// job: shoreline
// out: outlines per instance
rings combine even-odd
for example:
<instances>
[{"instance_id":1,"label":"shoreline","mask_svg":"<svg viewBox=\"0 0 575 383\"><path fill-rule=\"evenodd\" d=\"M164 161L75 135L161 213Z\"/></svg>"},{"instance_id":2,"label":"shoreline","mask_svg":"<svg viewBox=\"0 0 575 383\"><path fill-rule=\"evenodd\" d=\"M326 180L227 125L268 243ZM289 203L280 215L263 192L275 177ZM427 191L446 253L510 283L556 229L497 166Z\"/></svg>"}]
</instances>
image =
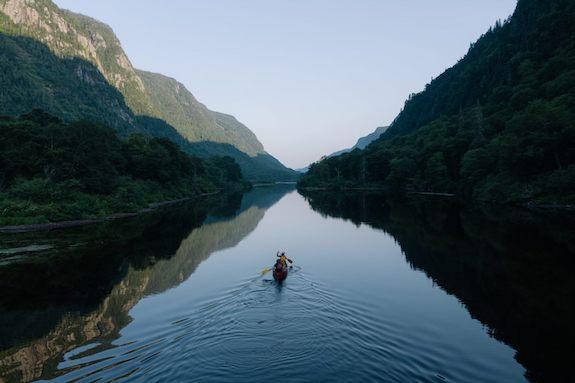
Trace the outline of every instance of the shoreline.
<instances>
[{"instance_id":1,"label":"shoreline","mask_svg":"<svg viewBox=\"0 0 575 383\"><path fill-rule=\"evenodd\" d=\"M279 181L275 182L270 182L256 183L252 184L252 187L271 187L281 185L297 185L297 182L295 181Z\"/></svg>"},{"instance_id":2,"label":"shoreline","mask_svg":"<svg viewBox=\"0 0 575 383\"><path fill-rule=\"evenodd\" d=\"M469 200L466 202L477 203L484 203L496 205L501 205L519 207L534 210L559 210L568 211L575 210L575 205L571 204L535 203L537 202L515 203L502 203L491 201ZM383 188L345 188L337 189L326 187L302 187L297 190L312 192L324 191L331 192L380 192L384 193L389 191ZM406 196L411 195L450 198L457 198L457 194L450 193L428 192L418 192L413 191L409 192L400 193Z\"/></svg>"},{"instance_id":3,"label":"shoreline","mask_svg":"<svg viewBox=\"0 0 575 383\"><path fill-rule=\"evenodd\" d=\"M5 234L13 234L43 231L47 231L64 229L89 225L111 221L135 217L143 214L152 212L162 207L190 201L196 198L209 196L218 194L222 191L216 191L216 192L200 194L196 196L172 200L150 203L147 208L142 209L136 212L128 213L118 213L109 215L104 217L96 218L52 222L40 224L16 225L0 227L0 233Z\"/></svg>"}]
</instances>

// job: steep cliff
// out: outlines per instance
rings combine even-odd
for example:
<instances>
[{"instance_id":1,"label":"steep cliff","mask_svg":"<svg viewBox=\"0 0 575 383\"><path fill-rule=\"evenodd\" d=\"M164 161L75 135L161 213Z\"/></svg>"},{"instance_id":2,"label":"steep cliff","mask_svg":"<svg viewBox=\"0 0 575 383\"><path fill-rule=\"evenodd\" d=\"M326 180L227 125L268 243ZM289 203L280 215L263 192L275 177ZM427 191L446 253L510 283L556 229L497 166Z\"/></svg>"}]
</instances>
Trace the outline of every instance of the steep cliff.
<instances>
[{"instance_id":1,"label":"steep cliff","mask_svg":"<svg viewBox=\"0 0 575 383\"><path fill-rule=\"evenodd\" d=\"M123 50L120 42L110 27L92 18L61 9L49 0L0 0L0 79L2 86L0 93L0 114L14 116L25 113L34 108L40 108L68 121L86 119L111 125L125 135L138 131L172 139L190 153L208 156L225 154L236 158L242 157L241 166L246 178L279 179L291 179L296 174L276 161L260 161L259 156L269 156L253 132L231 116L210 111L193 96L182 84L165 76L136 70ZM189 144L202 143L201 149L193 150Z\"/></svg>"}]
</instances>

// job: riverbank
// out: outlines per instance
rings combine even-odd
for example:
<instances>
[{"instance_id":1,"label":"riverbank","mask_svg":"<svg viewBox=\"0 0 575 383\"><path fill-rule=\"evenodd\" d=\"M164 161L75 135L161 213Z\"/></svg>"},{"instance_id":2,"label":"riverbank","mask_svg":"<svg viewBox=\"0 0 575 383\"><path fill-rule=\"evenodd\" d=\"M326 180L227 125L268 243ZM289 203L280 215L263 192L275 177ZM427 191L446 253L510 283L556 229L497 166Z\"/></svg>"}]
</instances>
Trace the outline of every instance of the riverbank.
<instances>
[{"instance_id":1,"label":"riverbank","mask_svg":"<svg viewBox=\"0 0 575 383\"><path fill-rule=\"evenodd\" d=\"M100 223L108 221L131 218L160 209L160 208L185 202L198 198L207 197L221 193L221 191L215 191L217 192L203 193L196 196L160 202L148 204L148 207L135 212L121 213L117 213L101 217L88 219L72 220L63 221L38 224L22 225L13 225L0 227L0 233L8 234L13 233L23 233L41 231L46 231L57 230Z\"/></svg>"},{"instance_id":2,"label":"riverbank","mask_svg":"<svg viewBox=\"0 0 575 383\"><path fill-rule=\"evenodd\" d=\"M17 118L0 117L0 161L1 167L0 214L0 227L20 225L40 225L75 220L89 220L112 216L117 213L133 213L149 207L151 203L174 200L221 190L249 190L249 182L242 177L241 168L231 157L215 157L203 159L185 153L177 145L166 139L154 138L136 134L121 139L113 128L94 124L85 121L66 123L40 110Z\"/></svg>"},{"instance_id":3,"label":"riverbank","mask_svg":"<svg viewBox=\"0 0 575 383\"><path fill-rule=\"evenodd\" d=\"M255 187L271 187L279 185L297 185L297 182L291 181L280 181L276 182L270 182L256 183L251 186Z\"/></svg>"},{"instance_id":4,"label":"riverbank","mask_svg":"<svg viewBox=\"0 0 575 383\"><path fill-rule=\"evenodd\" d=\"M416 191L412 191L401 193L391 193L389 189L381 187L350 187L344 188L322 187L297 187L298 191L304 192L331 192L335 193L342 192L364 192L387 193L400 196L417 196L428 197L451 198L456 199L471 204L488 204L531 209L548 210L575 210L575 205L571 204L551 203L531 201L527 202L511 202L505 203L494 201L488 201L463 199L462 197L454 193L432 192Z\"/></svg>"}]
</instances>

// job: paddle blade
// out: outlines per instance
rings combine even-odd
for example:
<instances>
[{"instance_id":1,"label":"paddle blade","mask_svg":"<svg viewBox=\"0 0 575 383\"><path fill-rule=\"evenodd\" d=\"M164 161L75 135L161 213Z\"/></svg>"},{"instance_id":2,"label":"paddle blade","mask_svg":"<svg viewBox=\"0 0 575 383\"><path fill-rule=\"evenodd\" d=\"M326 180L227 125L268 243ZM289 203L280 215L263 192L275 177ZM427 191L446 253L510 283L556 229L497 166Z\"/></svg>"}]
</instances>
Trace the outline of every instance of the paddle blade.
<instances>
[{"instance_id":1,"label":"paddle blade","mask_svg":"<svg viewBox=\"0 0 575 383\"><path fill-rule=\"evenodd\" d=\"M262 277L263 276L270 272L272 270L269 268L267 268L265 269L261 272Z\"/></svg>"}]
</instances>

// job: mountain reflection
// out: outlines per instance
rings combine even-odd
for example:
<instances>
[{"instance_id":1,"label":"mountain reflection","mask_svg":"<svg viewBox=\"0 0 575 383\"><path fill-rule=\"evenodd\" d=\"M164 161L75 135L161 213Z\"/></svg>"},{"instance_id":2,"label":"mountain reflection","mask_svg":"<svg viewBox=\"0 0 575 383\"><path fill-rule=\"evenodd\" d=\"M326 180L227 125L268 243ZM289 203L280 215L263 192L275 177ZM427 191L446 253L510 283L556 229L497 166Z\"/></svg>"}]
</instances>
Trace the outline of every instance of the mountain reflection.
<instances>
[{"instance_id":1,"label":"mountain reflection","mask_svg":"<svg viewBox=\"0 0 575 383\"><path fill-rule=\"evenodd\" d=\"M535 212L497 206L484 206L463 208L448 200L419 198L397 201L375 193L331 193L330 192L301 192L314 210L322 214L349 220L358 225L363 224L382 230L395 238L402 249L408 262L415 268L424 271L439 287L458 298L474 318L485 324L490 335L516 349L516 359L526 368L528 380L535 382L567 382L572 378L575 347L575 282L573 278L575 246L575 220L567 214Z\"/></svg>"},{"instance_id":2,"label":"mountain reflection","mask_svg":"<svg viewBox=\"0 0 575 383\"><path fill-rule=\"evenodd\" d=\"M248 194L215 198L199 203L191 203L129 221L114 222L62 232L0 237L0 248L28 246L32 244L50 244L51 249L21 258L12 257L0 267L0 382L31 381L58 375L57 367L66 353L79 347L96 341L101 344L93 351L98 351L111 346L111 341L118 338L120 330L131 322L129 311L145 296L160 293L184 282L211 253L235 246L258 226L267 209L292 190L294 186L280 186L275 188L255 189Z\"/></svg>"}]
</instances>

